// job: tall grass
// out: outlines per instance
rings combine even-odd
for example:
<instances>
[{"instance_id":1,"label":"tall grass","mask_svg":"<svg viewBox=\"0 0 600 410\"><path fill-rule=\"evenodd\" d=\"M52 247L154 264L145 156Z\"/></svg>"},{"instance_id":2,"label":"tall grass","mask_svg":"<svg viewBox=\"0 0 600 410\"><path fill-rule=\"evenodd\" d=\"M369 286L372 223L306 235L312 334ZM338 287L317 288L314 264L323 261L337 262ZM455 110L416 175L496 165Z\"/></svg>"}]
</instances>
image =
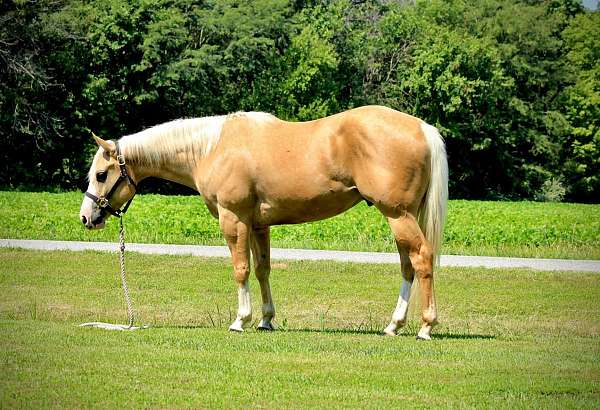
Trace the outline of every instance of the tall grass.
<instances>
[{"instance_id":1,"label":"tall grass","mask_svg":"<svg viewBox=\"0 0 600 410\"><path fill-rule=\"evenodd\" d=\"M446 254L600 259L600 205L522 202L450 201L443 250ZM0 237L16 238L94 241L116 241L118 225L114 220L109 220L107 230L87 232L79 221L78 215L82 194L76 192L57 194L44 193L0 192ZM209 213L199 196L137 195L126 217L127 236L131 242L218 245L224 244L217 222ZM395 252L395 245L386 221L376 209L362 203L347 212L329 220L298 225L278 226L272 228L272 245L277 247Z\"/></svg>"}]
</instances>

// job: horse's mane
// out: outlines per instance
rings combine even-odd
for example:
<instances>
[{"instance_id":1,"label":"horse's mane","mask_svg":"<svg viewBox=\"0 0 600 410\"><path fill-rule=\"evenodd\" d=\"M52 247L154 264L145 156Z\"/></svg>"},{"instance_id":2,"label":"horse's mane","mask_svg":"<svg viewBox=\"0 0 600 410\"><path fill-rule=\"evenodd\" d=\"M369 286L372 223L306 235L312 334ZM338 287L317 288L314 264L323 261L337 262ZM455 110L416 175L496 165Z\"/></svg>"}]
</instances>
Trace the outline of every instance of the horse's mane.
<instances>
[{"instance_id":1,"label":"horse's mane","mask_svg":"<svg viewBox=\"0 0 600 410\"><path fill-rule=\"evenodd\" d=\"M179 155L183 153L188 156L188 160L195 162L209 154L219 141L224 124L228 119L244 117L257 121L266 121L277 118L270 114L258 112L240 112L235 114L207 117L175 120L152 127L140 132L122 137L119 141L122 150L127 160L146 166L154 167L170 162Z\"/></svg>"}]
</instances>

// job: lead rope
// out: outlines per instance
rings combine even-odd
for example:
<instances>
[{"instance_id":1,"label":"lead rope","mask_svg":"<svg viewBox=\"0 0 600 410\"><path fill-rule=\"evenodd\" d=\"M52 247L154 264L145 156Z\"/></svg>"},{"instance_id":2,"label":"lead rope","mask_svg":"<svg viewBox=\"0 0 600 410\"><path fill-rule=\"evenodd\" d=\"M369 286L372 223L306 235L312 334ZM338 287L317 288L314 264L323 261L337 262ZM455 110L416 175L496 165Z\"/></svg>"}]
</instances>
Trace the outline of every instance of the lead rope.
<instances>
[{"instance_id":1,"label":"lead rope","mask_svg":"<svg viewBox=\"0 0 600 410\"><path fill-rule=\"evenodd\" d=\"M140 326L138 327L134 326L134 314L133 307L126 279L125 258L125 232L122 215L119 215L120 225L120 231L119 235L120 249L119 259L120 263L120 269L122 285L127 306L128 320L128 325L112 324L101 322L90 322L81 324L80 326L87 327L94 327L111 330L130 330L145 329L149 326Z\"/></svg>"},{"instance_id":2,"label":"lead rope","mask_svg":"<svg viewBox=\"0 0 600 410\"><path fill-rule=\"evenodd\" d=\"M124 292L125 300L127 305L128 321L128 328L131 329L133 328L134 320L134 313L131 299L126 279L125 258L125 231L123 221L123 216L121 215L119 216L120 226L120 231L119 235L120 245L120 253L119 257L120 265L121 276L122 286Z\"/></svg>"}]
</instances>

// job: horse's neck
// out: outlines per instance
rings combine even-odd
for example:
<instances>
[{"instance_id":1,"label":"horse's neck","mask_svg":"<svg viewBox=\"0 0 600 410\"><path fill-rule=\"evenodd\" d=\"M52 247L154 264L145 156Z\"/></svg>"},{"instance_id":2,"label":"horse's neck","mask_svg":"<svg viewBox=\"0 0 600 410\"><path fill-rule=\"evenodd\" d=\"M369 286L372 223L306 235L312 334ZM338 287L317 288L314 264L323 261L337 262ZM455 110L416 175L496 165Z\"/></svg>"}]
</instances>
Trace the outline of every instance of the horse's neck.
<instances>
[{"instance_id":1,"label":"horse's neck","mask_svg":"<svg viewBox=\"0 0 600 410\"><path fill-rule=\"evenodd\" d=\"M185 149L180 150L174 155L163 155L160 160L156 160L156 155L152 148L145 146L138 141L136 143L135 149L132 149L132 144L125 140L123 143L123 153L128 166L131 168L135 180L138 182L149 177L154 177L168 180L196 189L193 177L195 160L193 156L192 147L189 147L187 152ZM152 140L147 140L148 144L152 144Z\"/></svg>"},{"instance_id":2,"label":"horse's neck","mask_svg":"<svg viewBox=\"0 0 600 410\"><path fill-rule=\"evenodd\" d=\"M171 180L194 188L193 175L201 161L219 141L223 125L227 119L226 115L191 119L177 120L162 124L139 133L122 138L124 155L130 154L133 164L137 164L140 179L151 176Z\"/></svg>"}]
</instances>

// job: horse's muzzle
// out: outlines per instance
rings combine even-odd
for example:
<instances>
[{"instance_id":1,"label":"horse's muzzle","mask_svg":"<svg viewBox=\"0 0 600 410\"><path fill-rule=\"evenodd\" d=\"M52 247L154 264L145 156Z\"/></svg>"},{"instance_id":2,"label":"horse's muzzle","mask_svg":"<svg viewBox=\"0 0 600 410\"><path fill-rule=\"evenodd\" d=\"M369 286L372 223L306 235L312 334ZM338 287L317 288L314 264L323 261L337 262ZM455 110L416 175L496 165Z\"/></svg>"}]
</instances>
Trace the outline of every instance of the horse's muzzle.
<instances>
[{"instance_id":1,"label":"horse's muzzle","mask_svg":"<svg viewBox=\"0 0 600 410\"><path fill-rule=\"evenodd\" d=\"M84 226L88 229L100 229L104 228L105 224L105 219L106 213L101 210L98 216L92 220L88 219L85 215L81 215L81 221Z\"/></svg>"}]
</instances>

